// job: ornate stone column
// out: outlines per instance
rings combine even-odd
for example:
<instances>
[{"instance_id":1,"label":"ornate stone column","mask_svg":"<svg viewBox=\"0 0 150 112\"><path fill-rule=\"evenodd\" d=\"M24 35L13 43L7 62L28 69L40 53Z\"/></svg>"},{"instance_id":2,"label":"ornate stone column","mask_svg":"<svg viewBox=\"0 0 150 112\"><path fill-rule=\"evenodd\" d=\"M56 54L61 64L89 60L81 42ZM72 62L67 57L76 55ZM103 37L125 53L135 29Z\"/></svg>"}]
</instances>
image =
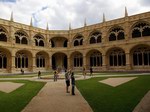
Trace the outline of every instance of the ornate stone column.
<instances>
[{"instance_id":1,"label":"ornate stone column","mask_svg":"<svg viewBox=\"0 0 150 112\"><path fill-rule=\"evenodd\" d=\"M11 60L11 73L15 73L15 68L16 70L15 65L15 53L12 53Z\"/></svg>"},{"instance_id":2,"label":"ornate stone column","mask_svg":"<svg viewBox=\"0 0 150 112\"><path fill-rule=\"evenodd\" d=\"M125 56L126 54L126 70L131 70L131 62L130 57L130 53L126 53Z\"/></svg>"},{"instance_id":3,"label":"ornate stone column","mask_svg":"<svg viewBox=\"0 0 150 112\"><path fill-rule=\"evenodd\" d=\"M87 67L86 58L86 55L83 55L83 68L84 66L86 70Z\"/></svg>"},{"instance_id":4,"label":"ornate stone column","mask_svg":"<svg viewBox=\"0 0 150 112\"><path fill-rule=\"evenodd\" d=\"M106 55L102 55L102 67L103 71L106 71L107 70L106 59L107 61Z\"/></svg>"}]
</instances>

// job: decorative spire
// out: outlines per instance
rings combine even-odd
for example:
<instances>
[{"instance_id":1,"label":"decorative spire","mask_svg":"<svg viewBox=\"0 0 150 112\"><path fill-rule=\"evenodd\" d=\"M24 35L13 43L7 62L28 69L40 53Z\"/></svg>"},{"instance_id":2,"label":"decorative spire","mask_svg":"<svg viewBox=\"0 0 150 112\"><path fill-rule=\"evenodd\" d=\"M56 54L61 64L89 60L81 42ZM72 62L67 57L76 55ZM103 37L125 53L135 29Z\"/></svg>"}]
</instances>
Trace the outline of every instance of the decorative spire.
<instances>
[{"instance_id":1,"label":"decorative spire","mask_svg":"<svg viewBox=\"0 0 150 112\"><path fill-rule=\"evenodd\" d=\"M69 24L69 30L73 29L71 27L71 21Z\"/></svg>"},{"instance_id":2,"label":"decorative spire","mask_svg":"<svg viewBox=\"0 0 150 112\"><path fill-rule=\"evenodd\" d=\"M11 13L10 21L13 21L13 10Z\"/></svg>"},{"instance_id":3,"label":"decorative spire","mask_svg":"<svg viewBox=\"0 0 150 112\"><path fill-rule=\"evenodd\" d=\"M32 23L32 18L31 16L30 25L30 26L34 25Z\"/></svg>"},{"instance_id":4,"label":"decorative spire","mask_svg":"<svg viewBox=\"0 0 150 112\"><path fill-rule=\"evenodd\" d=\"M127 8L125 6L125 17L129 16L128 15Z\"/></svg>"},{"instance_id":5,"label":"decorative spire","mask_svg":"<svg viewBox=\"0 0 150 112\"><path fill-rule=\"evenodd\" d=\"M49 30L48 22L47 21L47 25L46 29Z\"/></svg>"},{"instance_id":6,"label":"decorative spire","mask_svg":"<svg viewBox=\"0 0 150 112\"><path fill-rule=\"evenodd\" d=\"M106 21L104 12L103 14L103 22L105 22Z\"/></svg>"},{"instance_id":7,"label":"decorative spire","mask_svg":"<svg viewBox=\"0 0 150 112\"><path fill-rule=\"evenodd\" d=\"M85 17L84 22L84 26L87 26L86 19Z\"/></svg>"}]
</instances>

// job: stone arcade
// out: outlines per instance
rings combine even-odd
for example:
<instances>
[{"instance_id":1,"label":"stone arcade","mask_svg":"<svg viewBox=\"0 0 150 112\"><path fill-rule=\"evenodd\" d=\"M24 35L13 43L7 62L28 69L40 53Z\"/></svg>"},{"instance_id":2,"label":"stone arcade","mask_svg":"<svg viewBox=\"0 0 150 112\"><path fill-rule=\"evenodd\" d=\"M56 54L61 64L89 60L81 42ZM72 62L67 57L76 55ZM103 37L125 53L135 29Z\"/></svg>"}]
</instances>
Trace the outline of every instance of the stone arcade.
<instances>
[{"instance_id":1,"label":"stone arcade","mask_svg":"<svg viewBox=\"0 0 150 112\"><path fill-rule=\"evenodd\" d=\"M63 69L66 68L71 68L75 70L81 70L84 66L87 70L91 65L94 70L101 71L150 71L150 12L146 12L144 13L131 16L128 16L127 10L125 8L125 17L109 21L105 21L105 15L103 15L103 22L96 24L87 26L85 21L83 28L72 29L70 24L69 26L69 30L48 30L48 25L46 30L38 28L32 27L32 19L30 25L26 25L14 22L12 13L10 20L11 21L0 19L0 74L7 73L18 73L22 68L26 73L33 72L37 72L37 70L45 71L50 71L57 68Z\"/></svg>"}]
</instances>

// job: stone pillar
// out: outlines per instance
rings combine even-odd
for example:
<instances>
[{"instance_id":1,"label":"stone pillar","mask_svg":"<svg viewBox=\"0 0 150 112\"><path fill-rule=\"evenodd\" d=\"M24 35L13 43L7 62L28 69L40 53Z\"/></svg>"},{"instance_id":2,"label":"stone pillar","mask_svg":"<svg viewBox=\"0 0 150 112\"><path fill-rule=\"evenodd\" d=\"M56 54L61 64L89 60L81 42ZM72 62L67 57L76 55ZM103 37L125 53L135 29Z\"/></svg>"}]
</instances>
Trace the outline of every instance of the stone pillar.
<instances>
[{"instance_id":1,"label":"stone pillar","mask_svg":"<svg viewBox=\"0 0 150 112\"><path fill-rule=\"evenodd\" d=\"M33 57L32 70L34 72L36 72L36 57L34 55Z\"/></svg>"},{"instance_id":2,"label":"stone pillar","mask_svg":"<svg viewBox=\"0 0 150 112\"><path fill-rule=\"evenodd\" d=\"M15 73L15 68L16 70L15 65L15 57L14 53L11 57L11 73Z\"/></svg>"},{"instance_id":3,"label":"stone pillar","mask_svg":"<svg viewBox=\"0 0 150 112\"><path fill-rule=\"evenodd\" d=\"M131 70L131 64L130 57L130 53L126 53L126 70Z\"/></svg>"},{"instance_id":4,"label":"stone pillar","mask_svg":"<svg viewBox=\"0 0 150 112\"><path fill-rule=\"evenodd\" d=\"M52 70L52 56L49 56L49 69Z\"/></svg>"},{"instance_id":5,"label":"stone pillar","mask_svg":"<svg viewBox=\"0 0 150 112\"><path fill-rule=\"evenodd\" d=\"M86 70L87 67L86 58L86 55L83 55L83 68L84 66Z\"/></svg>"},{"instance_id":6,"label":"stone pillar","mask_svg":"<svg viewBox=\"0 0 150 112\"><path fill-rule=\"evenodd\" d=\"M70 57L68 57L67 60L68 69L71 69Z\"/></svg>"},{"instance_id":7,"label":"stone pillar","mask_svg":"<svg viewBox=\"0 0 150 112\"><path fill-rule=\"evenodd\" d=\"M107 61L106 56L106 55L102 55L102 67L103 71L106 71L107 70L106 59Z\"/></svg>"}]
</instances>

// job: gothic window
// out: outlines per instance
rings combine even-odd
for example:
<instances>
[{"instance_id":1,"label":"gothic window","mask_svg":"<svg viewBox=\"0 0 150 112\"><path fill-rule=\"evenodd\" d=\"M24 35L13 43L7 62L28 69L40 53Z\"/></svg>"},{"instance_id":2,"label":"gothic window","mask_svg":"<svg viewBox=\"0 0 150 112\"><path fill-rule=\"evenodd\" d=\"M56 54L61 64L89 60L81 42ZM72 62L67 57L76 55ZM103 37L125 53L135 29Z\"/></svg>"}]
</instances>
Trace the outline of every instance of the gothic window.
<instances>
[{"instance_id":1,"label":"gothic window","mask_svg":"<svg viewBox=\"0 0 150 112\"><path fill-rule=\"evenodd\" d=\"M74 46L79 46L83 45L83 36L80 35L78 36L74 39Z\"/></svg>"},{"instance_id":2,"label":"gothic window","mask_svg":"<svg viewBox=\"0 0 150 112\"><path fill-rule=\"evenodd\" d=\"M79 53L75 55L74 58L74 67L82 67L83 63L83 59L82 54Z\"/></svg>"},{"instance_id":3,"label":"gothic window","mask_svg":"<svg viewBox=\"0 0 150 112\"><path fill-rule=\"evenodd\" d=\"M133 51L133 65L136 66L144 66L142 65L146 66L150 66L150 48L144 47L140 47L136 49Z\"/></svg>"},{"instance_id":4,"label":"gothic window","mask_svg":"<svg viewBox=\"0 0 150 112\"><path fill-rule=\"evenodd\" d=\"M40 54L39 53L36 57L36 65L38 68L43 67L45 67L45 59L44 55Z\"/></svg>"},{"instance_id":5,"label":"gothic window","mask_svg":"<svg viewBox=\"0 0 150 112\"><path fill-rule=\"evenodd\" d=\"M28 56L25 54L20 52L16 54L15 59L15 67L18 68L28 68Z\"/></svg>"},{"instance_id":6,"label":"gothic window","mask_svg":"<svg viewBox=\"0 0 150 112\"><path fill-rule=\"evenodd\" d=\"M0 41L7 42L7 35L4 29L0 27Z\"/></svg>"},{"instance_id":7,"label":"gothic window","mask_svg":"<svg viewBox=\"0 0 150 112\"><path fill-rule=\"evenodd\" d=\"M93 52L90 56L90 66L102 66L102 54L100 52L96 51L97 52Z\"/></svg>"},{"instance_id":8,"label":"gothic window","mask_svg":"<svg viewBox=\"0 0 150 112\"><path fill-rule=\"evenodd\" d=\"M21 44L28 44L27 35L23 32L19 31L15 33L15 37L16 43Z\"/></svg>"},{"instance_id":9,"label":"gothic window","mask_svg":"<svg viewBox=\"0 0 150 112\"><path fill-rule=\"evenodd\" d=\"M96 39L93 37L91 37L90 40L90 44L96 43Z\"/></svg>"},{"instance_id":10,"label":"gothic window","mask_svg":"<svg viewBox=\"0 0 150 112\"><path fill-rule=\"evenodd\" d=\"M64 43L63 47L67 47L68 40L65 40Z\"/></svg>"},{"instance_id":11,"label":"gothic window","mask_svg":"<svg viewBox=\"0 0 150 112\"><path fill-rule=\"evenodd\" d=\"M52 48L55 47L54 41L52 39L50 40L51 42L51 46Z\"/></svg>"},{"instance_id":12,"label":"gothic window","mask_svg":"<svg viewBox=\"0 0 150 112\"><path fill-rule=\"evenodd\" d=\"M99 43L101 43L101 33L99 32L95 32L91 34L93 35L90 36L90 44Z\"/></svg>"},{"instance_id":13,"label":"gothic window","mask_svg":"<svg viewBox=\"0 0 150 112\"><path fill-rule=\"evenodd\" d=\"M79 46L79 44L78 40L75 40L74 42L74 46Z\"/></svg>"},{"instance_id":14,"label":"gothic window","mask_svg":"<svg viewBox=\"0 0 150 112\"><path fill-rule=\"evenodd\" d=\"M38 46L44 47L44 41L43 37L42 37L38 35L36 35L35 37L34 35L35 45Z\"/></svg>"},{"instance_id":15,"label":"gothic window","mask_svg":"<svg viewBox=\"0 0 150 112\"><path fill-rule=\"evenodd\" d=\"M117 27L117 28L112 29L109 34L109 41L112 41L121 40L125 39L124 30L121 28Z\"/></svg>"},{"instance_id":16,"label":"gothic window","mask_svg":"<svg viewBox=\"0 0 150 112\"><path fill-rule=\"evenodd\" d=\"M6 69L7 67L7 59L6 54L0 51L0 69Z\"/></svg>"},{"instance_id":17,"label":"gothic window","mask_svg":"<svg viewBox=\"0 0 150 112\"><path fill-rule=\"evenodd\" d=\"M150 36L150 25L146 23L138 23L137 26L136 24L132 30L132 38L144 37L145 36Z\"/></svg>"},{"instance_id":18,"label":"gothic window","mask_svg":"<svg viewBox=\"0 0 150 112\"><path fill-rule=\"evenodd\" d=\"M124 51L120 50L121 49L117 49L112 51L111 50L109 57L109 62L110 66L125 66L126 64L126 59Z\"/></svg>"}]
</instances>

